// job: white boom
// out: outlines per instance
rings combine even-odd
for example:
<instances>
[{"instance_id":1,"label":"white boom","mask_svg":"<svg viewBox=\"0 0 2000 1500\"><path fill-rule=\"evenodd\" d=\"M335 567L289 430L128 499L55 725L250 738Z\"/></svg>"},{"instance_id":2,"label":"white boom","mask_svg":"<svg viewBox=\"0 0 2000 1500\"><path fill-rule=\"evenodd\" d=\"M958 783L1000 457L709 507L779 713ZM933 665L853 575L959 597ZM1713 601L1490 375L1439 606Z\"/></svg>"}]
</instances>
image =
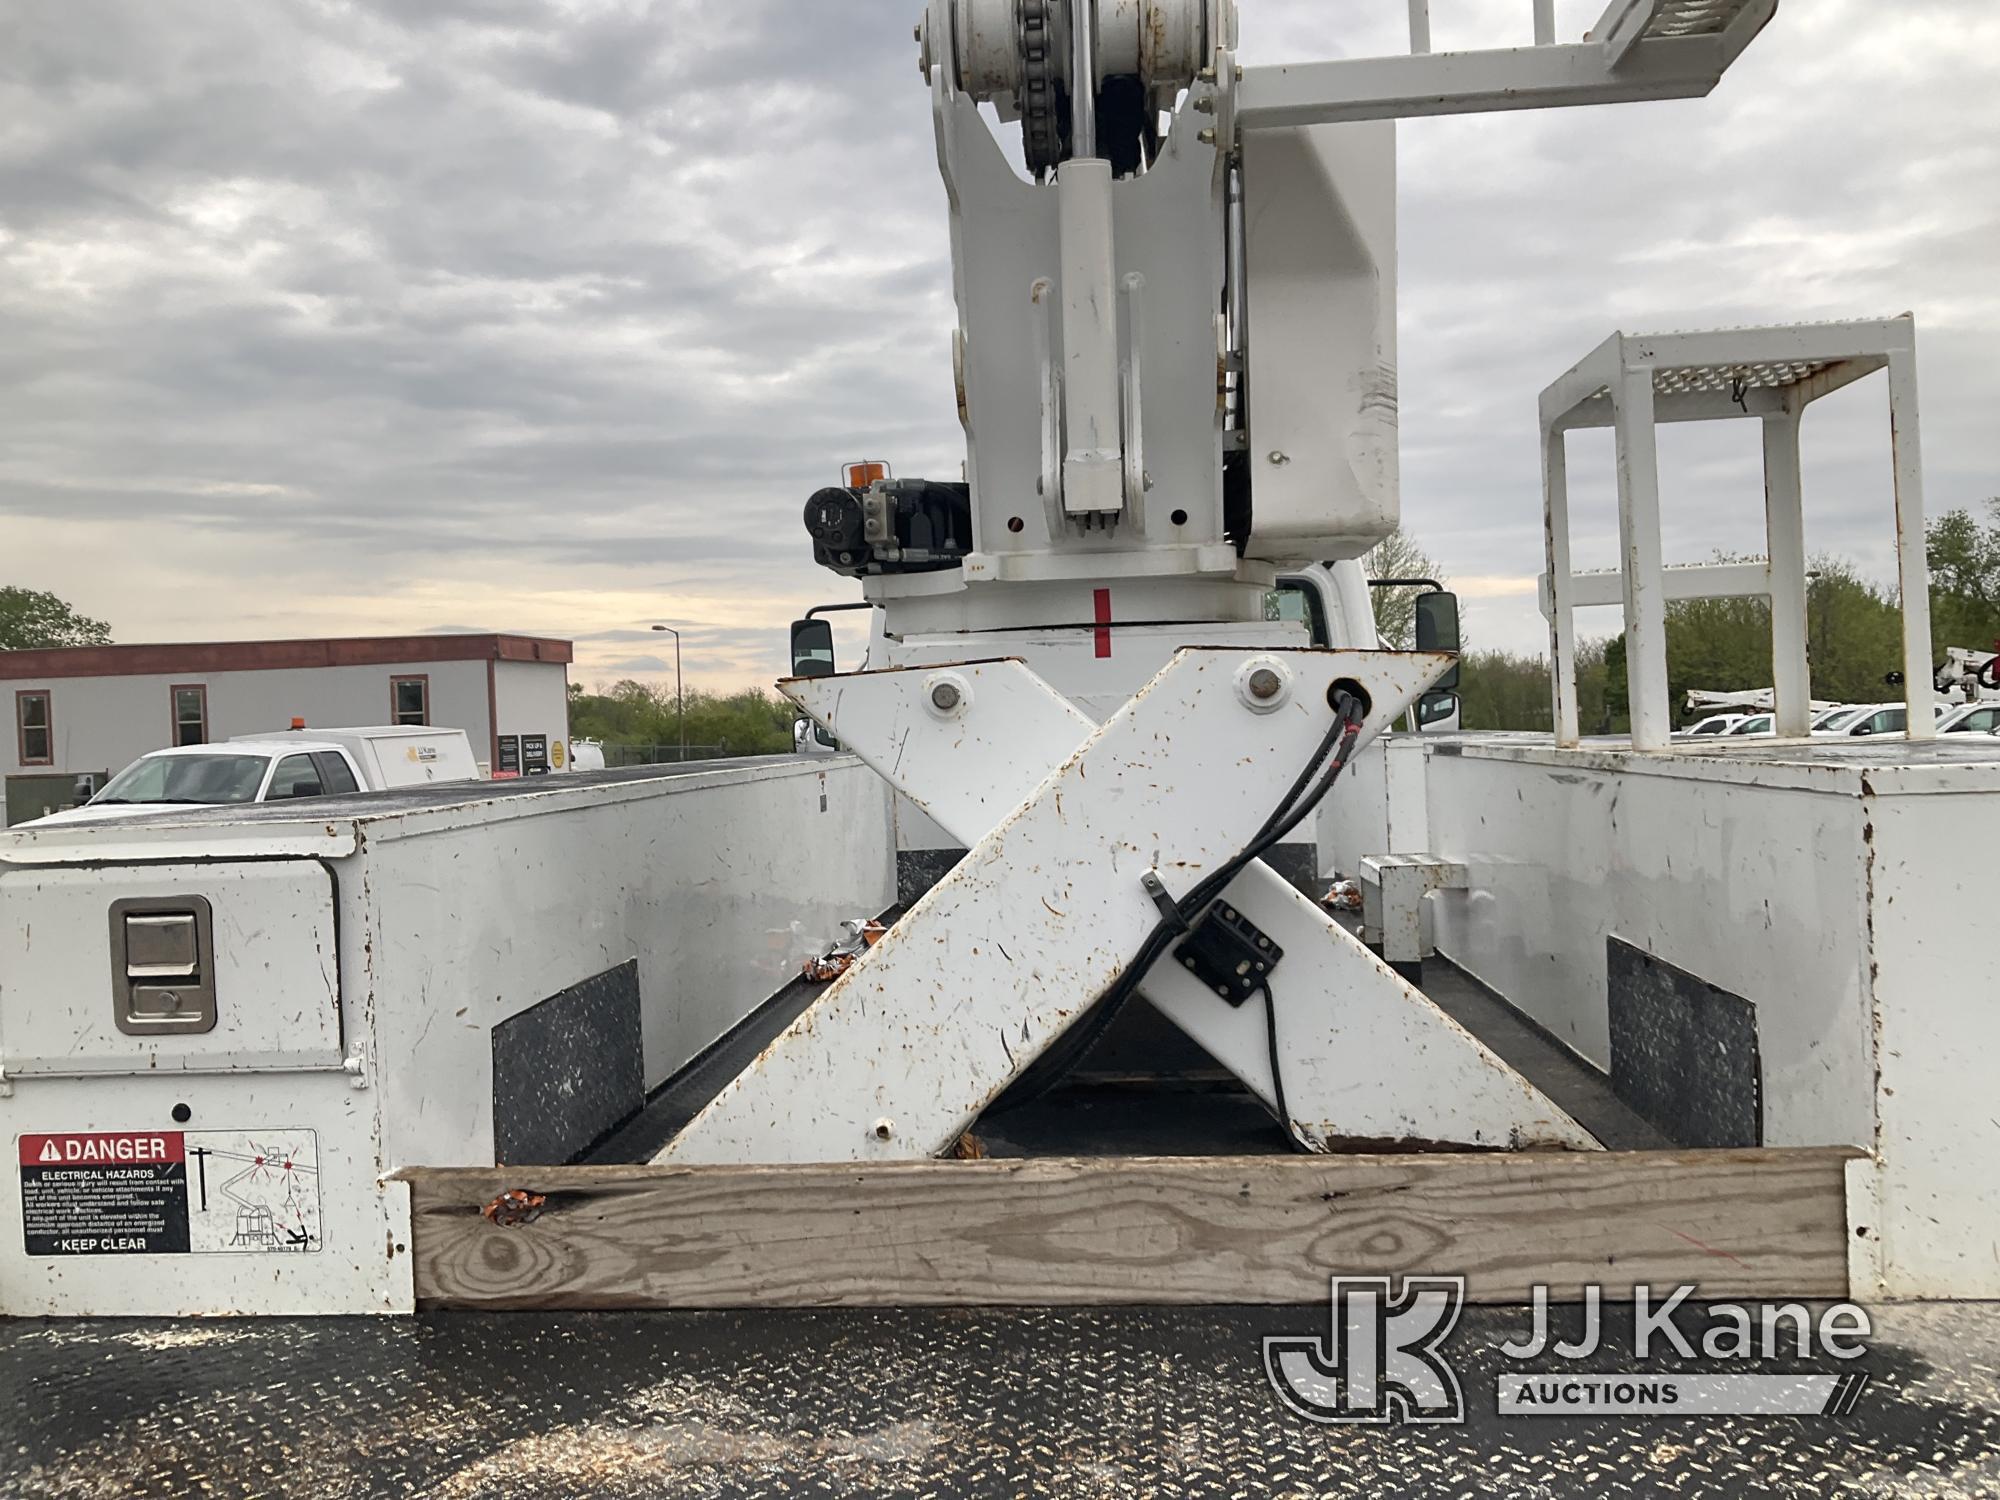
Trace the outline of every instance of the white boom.
<instances>
[{"instance_id":1,"label":"white boom","mask_svg":"<svg viewBox=\"0 0 2000 1500\"><path fill-rule=\"evenodd\" d=\"M1450 670L1448 657L1381 653L1368 625L1330 651L1353 607L1330 581L1397 526L1395 119L1406 116L1706 94L1776 9L1774 0L1618 0L1586 40L1557 46L1552 5L1531 5L1536 46L1493 52L1430 51L1428 7L1412 4L1413 56L1242 69L1235 0L931 0L918 32L951 216L956 302L955 374L968 451L963 482L882 479L814 495L806 516L819 561L860 582L879 616L876 673L786 684L811 717L882 772L939 842L971 853L662 1153L672 1161L856 1159L935 1154L1061 1039L1088 1028L1140 987L1316 1149L1343 1137L1590 1146L1590 1137L1261 863L1270 828L1299 826L1348 719L1370 737ZM1268 592L1292 573L1320 590L1307 624L1266 621ZM1023 177L979 110L984 103L1021 128ZM1237 941L1253 990L1219 970ZM1040 668L962 662L1029 651Z\"/></svg>"}]
</instances>

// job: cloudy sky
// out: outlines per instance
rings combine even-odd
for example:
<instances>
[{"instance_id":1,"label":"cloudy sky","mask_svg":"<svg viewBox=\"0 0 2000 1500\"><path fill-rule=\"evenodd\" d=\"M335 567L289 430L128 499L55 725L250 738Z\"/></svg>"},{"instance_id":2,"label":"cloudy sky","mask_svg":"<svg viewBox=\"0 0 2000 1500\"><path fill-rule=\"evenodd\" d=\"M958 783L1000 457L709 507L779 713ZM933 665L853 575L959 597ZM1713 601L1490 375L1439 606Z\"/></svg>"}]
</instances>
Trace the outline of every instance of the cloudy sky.
<instances>
[{"instance_id":1,"label":"cloudy sky","mask_svg":"<svg viewBox=\"0 0 2000 1500\"><path fill-rule=\"evenodd\" d=\"M685 628L690 679L718 688L771 680L783 667L785 621L853 588L813 568L798 520L803 499L849 458L889 456L905 474L954 474L961 454L951 399L949 249L908 0L0 0L0 582L54 589L132 642L502 628L575 637L580 681L672 672L652 620ZM1711 100L1404 125L1402 375L1406 524L1462 587L1478 644L1538 649L1531 580L1540 567L1535 393L1610 331L1917 313L1932 511L2000 494L2000 7L1991 0L1792 0ZM1886 429L1880 378L1825 402L1808 426L1808 542L1891 572ZM1754 423L1666 432L1670 561L1760 545ZM1404 7L1393 0L1241 0L1249 62L1393 52ZM1578 566L1613 561L1609 445L1576 439ZM1527 41L1528 0L1432 0L1439 48ZM1561 0L1562 33L1580 36L1602 0Z\"/></svg>"}]
</instances>

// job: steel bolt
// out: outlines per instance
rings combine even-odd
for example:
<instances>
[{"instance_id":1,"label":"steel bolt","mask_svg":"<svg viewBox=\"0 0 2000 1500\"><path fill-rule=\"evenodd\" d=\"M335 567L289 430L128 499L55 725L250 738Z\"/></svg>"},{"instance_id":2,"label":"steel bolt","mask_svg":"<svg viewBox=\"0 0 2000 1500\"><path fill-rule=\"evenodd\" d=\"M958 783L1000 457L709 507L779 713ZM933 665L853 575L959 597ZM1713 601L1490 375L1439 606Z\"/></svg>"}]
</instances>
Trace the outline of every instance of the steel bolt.
<instances>
[{"instance_id":1,"label":"steel bolt","mask_svg":"<svg viewBox=\"0 0 2000 1500\"><path fill-rule=\"evenodd\" d=\"M936 684L931 691L931 702L941 712L951 712L959 706L962 696L959 687L955 684L947 681Z\"/></svg>"},{"instance_id":2,"label":"steel bolt","mask_svg":"<svg viewBox=\"0 0 2000 1500\"><path fill-rule=\"evenodd\" d=\"M1274 698L1281 692L1283 684L1277 672L1269 668L1259 668L1251 674L1248 683L1248 689L1252 696L1260 701L1269 701Z\"/></svg>"},{"instance_id":3,"label":"steel bolt","mask_svg":"<svg viewBox=\"0 0 2000 1500\"><path fill-rule=\"evenodd\" d=\"M1217 138L1216 131L1212 128L1204 128L1199 133L1198 139L1204 144L1215 145Z\"/></svg>"}]
</instances>

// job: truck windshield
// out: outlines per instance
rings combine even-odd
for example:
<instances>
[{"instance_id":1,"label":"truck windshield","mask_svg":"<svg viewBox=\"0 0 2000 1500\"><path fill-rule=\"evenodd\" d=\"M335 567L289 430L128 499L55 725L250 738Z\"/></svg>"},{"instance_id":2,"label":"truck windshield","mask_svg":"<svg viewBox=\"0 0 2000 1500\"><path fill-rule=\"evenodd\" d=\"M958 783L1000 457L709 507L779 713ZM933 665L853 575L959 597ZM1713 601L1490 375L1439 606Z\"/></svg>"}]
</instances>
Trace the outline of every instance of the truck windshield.
<instances>
[{"instance_id":1,"label":"truck windshield","mask_svg":"<svg viewBox=\"0 0 2000 1500\"><path fill-rule=\"evenodd\" d=\"M260 755L218 754L195 755L157 755L140 759L113 778L90 805L153 803L218 804L246 803L255 799L269 761Z\"/></svg>"}]
</instances>

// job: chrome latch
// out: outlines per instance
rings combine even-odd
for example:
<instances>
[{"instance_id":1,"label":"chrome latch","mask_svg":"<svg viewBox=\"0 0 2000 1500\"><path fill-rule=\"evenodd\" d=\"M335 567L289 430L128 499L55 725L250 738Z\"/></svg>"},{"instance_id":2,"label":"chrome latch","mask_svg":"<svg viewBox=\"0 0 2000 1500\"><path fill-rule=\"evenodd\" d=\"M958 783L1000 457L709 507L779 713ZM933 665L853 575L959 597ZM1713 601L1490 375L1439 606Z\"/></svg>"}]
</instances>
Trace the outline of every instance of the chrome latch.
<instances>
[{"instance_id":1,"label":"chrome latch","mask_svg":"<svg viewBox=\"0 0 2000 1500\"><path fill-rule=\"evenodd\" d=\"M217 1019L211 907L207 900L197 896L130 898L114 902L109 910L114 1016L119 1031L131 1035L201 1034L214 1029Z\"/></svg>"}]
</instances>

